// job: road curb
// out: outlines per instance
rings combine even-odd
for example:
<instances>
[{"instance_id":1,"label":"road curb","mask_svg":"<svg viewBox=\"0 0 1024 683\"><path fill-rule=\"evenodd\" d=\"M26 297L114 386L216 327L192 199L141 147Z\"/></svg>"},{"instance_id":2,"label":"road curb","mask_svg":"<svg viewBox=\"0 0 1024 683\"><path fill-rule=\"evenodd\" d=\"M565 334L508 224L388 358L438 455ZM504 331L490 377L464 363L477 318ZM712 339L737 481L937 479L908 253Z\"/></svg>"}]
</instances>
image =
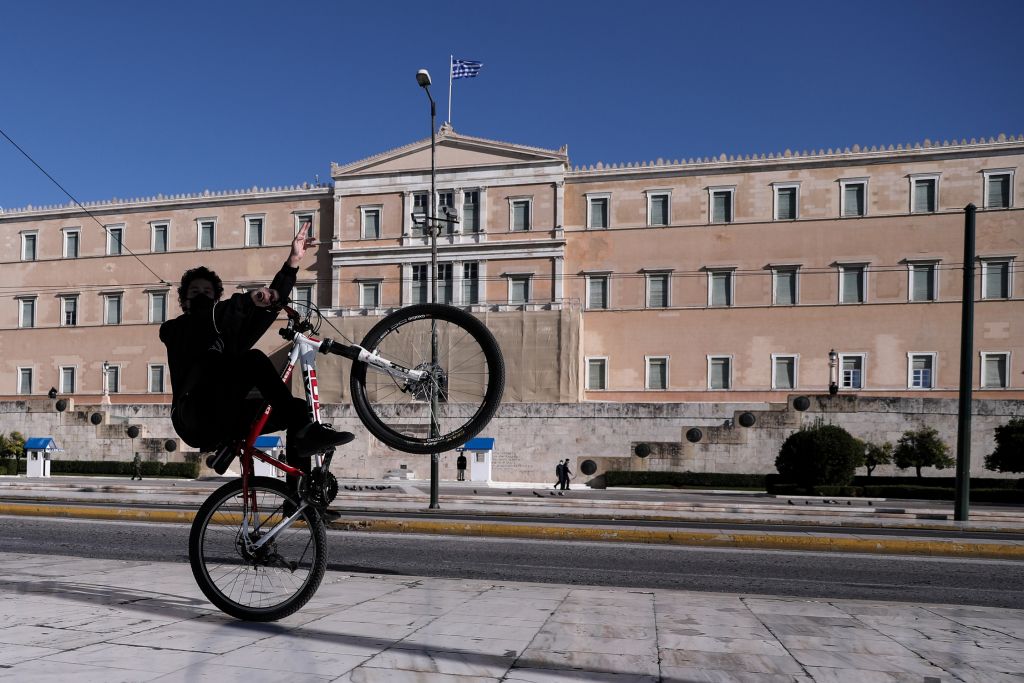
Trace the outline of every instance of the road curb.
<instances>
[{"instance_id":1,"label":"road curb","mask_svg":"<svg viewBox=\"0 0 1024 683\"><path fill-rule=\"evenodd\" d=\"M706 547L853 553L1024 560L1024 543L975 542L952 539L894 537L860 537L851 535L775 532L769 533L726 530L695 530L624 527L576 526L570 527L535 524L481 521L416 519L411 521L385 518L334 521L329 527L336 530L389 533L408 533L506 538L655 544ZM9 515L190 524L196 513L190 510L159 510L135 508L81 506L67 507L41 504L0 503L0 515Z\"/></svg>"}]
</instances>

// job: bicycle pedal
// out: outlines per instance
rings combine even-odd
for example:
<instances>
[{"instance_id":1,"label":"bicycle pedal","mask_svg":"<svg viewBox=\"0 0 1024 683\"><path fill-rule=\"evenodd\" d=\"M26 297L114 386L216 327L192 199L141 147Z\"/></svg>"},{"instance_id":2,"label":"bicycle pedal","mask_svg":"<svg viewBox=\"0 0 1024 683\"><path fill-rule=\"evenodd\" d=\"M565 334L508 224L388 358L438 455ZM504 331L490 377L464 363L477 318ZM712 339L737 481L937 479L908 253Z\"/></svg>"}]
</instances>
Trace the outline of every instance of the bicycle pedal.
<instances>
[{"instance_id":1,"label":"bicycle pedal","mask_svg":"<svg viewBox=\"0 0 1024 683\"><path fill-rule=\"evenodd\" d=\"M206 462L207 466L214 470L219 475L224 475L235 456L234 448L228 446L221 449L207 457Z\"/></svg>"}]
</instances>

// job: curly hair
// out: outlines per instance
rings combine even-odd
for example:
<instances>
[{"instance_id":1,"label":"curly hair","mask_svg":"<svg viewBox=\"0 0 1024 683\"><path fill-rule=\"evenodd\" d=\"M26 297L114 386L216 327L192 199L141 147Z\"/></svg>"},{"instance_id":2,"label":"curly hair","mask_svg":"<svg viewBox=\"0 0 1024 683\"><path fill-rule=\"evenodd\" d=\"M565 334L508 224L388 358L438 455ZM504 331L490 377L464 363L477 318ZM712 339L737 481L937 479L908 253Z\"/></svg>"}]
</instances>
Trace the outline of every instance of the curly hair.
<instances>
[{"instance_id":1,"label":"curly hair","mask_svg":"<svg viewBox=\"0 0 1024 683\"><path fill-rule=\"evenodd\" d=\"M181 279L181 283L177 291L180 305L184 311L188 287L194 280L203 279L210 281L214 288L215 300L220 300L224 290L222 281L215 272L203 266L202 266L185 271Z\"/></svg>"}]
</instances>

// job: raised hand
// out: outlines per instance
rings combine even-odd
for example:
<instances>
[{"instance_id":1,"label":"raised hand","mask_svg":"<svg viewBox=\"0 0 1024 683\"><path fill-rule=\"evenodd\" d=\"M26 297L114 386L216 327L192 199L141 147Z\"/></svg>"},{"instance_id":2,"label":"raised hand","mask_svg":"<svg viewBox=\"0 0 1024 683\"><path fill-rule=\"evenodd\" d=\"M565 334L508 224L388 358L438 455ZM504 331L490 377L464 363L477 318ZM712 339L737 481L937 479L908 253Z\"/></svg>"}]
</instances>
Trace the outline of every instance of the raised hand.
<instances>
[{"instance_id":1,"label":"raised hand","mask_svg":"<svg viewBox=\"0 0 1024 683\"><path fill-rule=\"evenodd\" d=\"M311 226L311 220L304 220L291 244L291 251L288 260L288 265L292 267L298 267L305 255L307 249L316 246L317 242L314 237L308 236Z\"/></svg>"}]
</instances>

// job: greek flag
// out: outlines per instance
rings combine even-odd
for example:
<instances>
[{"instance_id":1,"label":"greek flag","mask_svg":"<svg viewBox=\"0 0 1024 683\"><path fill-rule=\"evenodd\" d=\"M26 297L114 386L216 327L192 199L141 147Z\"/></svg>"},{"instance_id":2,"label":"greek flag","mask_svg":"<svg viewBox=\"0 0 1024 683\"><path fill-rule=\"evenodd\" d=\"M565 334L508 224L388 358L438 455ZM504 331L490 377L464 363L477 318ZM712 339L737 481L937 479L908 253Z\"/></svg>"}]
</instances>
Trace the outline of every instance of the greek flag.
<instances>
[{"instance_id":1,"label":"greek flag","mask_svg":"<svg viewBox=\"0 0 1024 683\"><path fill-rule=\"evenodd\" d=\"M457 59L452 61L451 74L452 79L477 77L482 67L482 62L477 61Z\"/></svg>"}]
</instances>

